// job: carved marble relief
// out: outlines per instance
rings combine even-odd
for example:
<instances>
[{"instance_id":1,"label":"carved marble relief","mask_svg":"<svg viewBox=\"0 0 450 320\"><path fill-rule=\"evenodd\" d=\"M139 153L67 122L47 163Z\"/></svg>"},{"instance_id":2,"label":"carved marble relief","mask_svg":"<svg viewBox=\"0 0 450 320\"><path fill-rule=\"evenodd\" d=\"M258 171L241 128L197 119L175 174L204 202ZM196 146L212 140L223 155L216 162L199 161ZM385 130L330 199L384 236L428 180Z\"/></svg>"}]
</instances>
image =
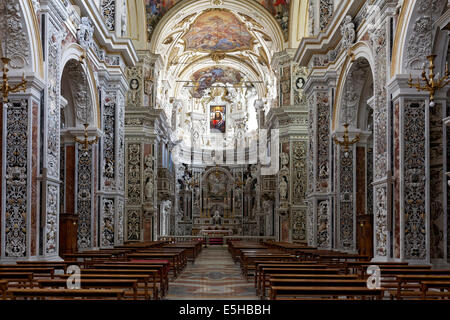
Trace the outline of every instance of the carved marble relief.
<instances>
[{"instance_id":1,"label":"carved marble relief","mask_svg":"<svg viewBox=\"0 0 450 320\"><path fill-rule=\"evenodd\" d=\"M386 90L385 86L386 78L386 30L384 26L374 30L371 34L371 42L374 49L375 59L375 70L374 89L375 103L373 116L374 120L374 151L375 155L374 174L374 180L381 180L386 176L387 170L387 103Z\"/></svg>"},{"instance_id":2,"label":"carved marble relief","mask_svg":"<svg viewBox=\"0 0 450 320\"><path fill-rule=\"evenodd\" d=\"M115 138L116 129L115 131L116 113L116 92L106 92L103 103L103 128L104 132L103 141L103 156L104 160L103 175L105 187L108 189L115 189L115 166L116 162L115 155L116 150L115 145Z\"/></svg>"},{"instance_id":3,"label":"carved marble relief","mask_svg":"<svg viewBox=\"0 0 450 320\"><path fill-rule=\"evenodd\" d=\"M312 246L311 247L315 245L314 237L316 228L315 224L314 213L313 203L310 201L308 202L307 213L307 217L306 221L307 225L307 240L308 246Z\"/></svg>"},{"instance_id":4,"label":"carved marble relief","mask_svg":"<svg viewBox=\"0 0 450 320\"><path fill-rule=\"evenodd\" d=\"M328 93L324 92L316 92L317 114L317 131L318 129L317 138L317 173L316 192L326 192L329 188L329 156L330 134L329 130L330 120L330 110Z\"/></svg>"},{"instance_id":5,"label":"carved marble relief","mask_svg":"<svg viewBox=\"0 0 450 320\"><path fill-rule=\"evenodd\" d=\"M430 131L430 149L429 153L430 165L430 247L430 257L436 259L440 259L444 258L444 207L443 203L444 195L443 184L444 152L442 120L443 116L442 109L442 104L437 103L434 107L429 109L430 125L429 129Z\"/></svg>"},{"instance_id":6,"label":"carved marble relief","mask_svg":"<svg viewBox=\"0 0 450 320\"><path fill-rule=\"evenodd\" d=\"M280 80L280 106L289 106L291 105L290 101L291 89L291 78L290 65L281 68L280 71L281 75Z\"/></svg>"},{"instance_id":7,"label":"carved marble relief","mask_svg":"<svg viewBox=\"0 0 450 320\"><path fill-rule=\"evenodd\" d=\"M85 49L92 47L94 48L94 52L98 45L93 41L94 29L93 24L89 17L82 17L78 28L77 34L77 38L79 45ZM102 55L97 53L98 58L102 58Z\"/></svg>"},{"instance_id":8,"label":"carved marble relief","mask_svg":"<svg viewBox=\"0 0 450 320\"><path fill-rule=\"evenodd\" d=\"M384 185L380 185L375 187L375 210L374 214L375 230L375 254L382 257L386 257L388 253L387 250L388 241L387 218L387 187Z\"/></svg>"},{"instance_id":9,"label":"carved marble relief","mask_svg":"<svg viewBox=\"0 0 450 320\"><path fill-rule=\"evenodd\" d=\"M104 19L104 21L108 30L113 31L115 30L115 25L116 5L116 0L101 0L101 13Z\"/></svg>"},{"instance_id":10,"label":"carved marble relief","mask_svg":"<svg viewBox=\"0 0 450 320\"><path fill-rule=\"evenodd\" d=\"M340 230L339 235L339 247L345 250L351 250L354 246L354 236L353 232L354 222L353 207L354 201L353 182L354 184L353 173L354 168L353 163L353 149L350 149L346 152L341 149L339 155L340 159L339 160L339 226Z\"/></svg>"},{"instance_id":11,"label":"carved marble relief","mask_svg":"<svg viewBox=\"0 0 450 320\"><path fill-rule=\"evenodd\" d=\"M137 241L141 239L141 214L140 210L136 210L132 209L127 211L127 240L130 241Z\"/></svg>"},{"instance_id":12,"label":"carved marble relief","mask_svg":"<svg viewBox=\"0 0 450 320\"><path fill-rule=\"evenodd\" d=\"M292 216L292 240L295 241L305 241L306 239L306 209L298 209L293 211Z\"/></svg>"},{"instance_id":13,"label":"carved marble relief","mask_svg":"<svg viewBox=\"0 0 450 320\"><path fill-rule=\"evenodd\" d=\"M304 200L306 195L307 181L306 163L307 159L307 145L306 141L296 141L292 143L293 145L292 157L293 159L293 166L292 179L293 195L292 204L304 204Z\"/></svg>"},{"instance_id":14,"label":"carved marble relief","mask_svg":"<svg viewBox=\"0 0 450 320\"><path fill-rule=\"evenodd\" d=\"M320 0L319 7L319 23L320 29L321 31L325 29L328 25L331 20L333 12L334 5L334 1L332 0Z\"/></svg>"},{"instance_id":15,"label":"carved marble relief","mask_svg":"<svg viewBox=\"0 0 450 320\"><path fill-rule=\"evenodd\" d=\"M88 146L86 151L83 146L77 143L77 155L78 159L77 164L77 197L76 208L78 215L78 249L91 248L91 223L92 201L92 181L93 177L92 166L92 146Z\"/></svg>"},{"instance_id":16,"label":"carved marble relief","mask_svg":"<svg viewBox=\"0 0 450 320\"><path fill-rule=\"evenodd\" d=\"M315 133L315 101L314 96L311 96L308 101L309 117L309 127L308 134L309 132L308 147L308 160L307 164L308 174L308 194L312 193L315 189L314 162L314 144L316 140ZM308 204L311 205L313 204Z\"/></svg>"},{"instance_id":17,"label":"carved marble relief","mask_svg":"<svg viewBox=\"0 0 450 320\"><path fill-rule=\"evenodd\" d=\"M71 87L71 91L73 96L75 108L75 115L78 123L83 124L90 121L92 116L91 111L92 107L91 102L92 101L91 96L90 90L89 90L86 76L79 62L74 60L70 60L65 67L68 73L68 77L70 80Z\"/></svg>"},{"instance_id":18,"label":"carved marble relief","mask_svg":"<svg viewBox=\"0 0 450 320\"><path fill-rule=\"evenodd\" d=\"M52 254L56 253L57 248L58 234L58 203L59 191L57 186L53 185L49 185L47 189L47 200L46 223L46 243L45 248L47 254Z\"/></svg>"},{"instance_id":19,"label":"carved marble relief","mask_svg":"<svg viewBox=\"0 0 450 320\"><path fill-rule=\"evenodd\" d=\"M10 59L9 67L13 69L21 69L30 64L30 43L27 36L25 17L23 16L21 7L18 0L6 2L6 17L2 15L7 23L6 30L8 34L7 37L8 44L7 45L7 54ZM1 32L0 38L4 48L5 32Z\"/></svg>"},{"instance_id":20,"label":"carved marble relief","mask_svg":"<svg viewBox=\"0 0 450 320\"><path fill-rule=\"evenodd\" d=\"M140 144L129 143L128 146L128 150L127 154L128 158L127 191L127 205L140 205L141 201L141 168L140 164L141 160L141 148Z\"/></svg>"},{"instance_id":21,"label":"carved marble relief","mask_svg":"<svg viewBox=\"0 0 450 320\"><path fill-rule=\"evenodd\" d=\"M154 199L155 182L154 167L154 160L153 155L149 154L145 157L144 162L144 180L145 184L144 189L144 193L145 201L148 202L153 203Z\"/></svg>"},{"instance_id":22,"label":"carved marble relief","mask_svg":"<svg viewBox=\"0 0 450 320\"><path fill-rule=\"evenodd\" d=\"M124 201L122 198L118 198L117 203L117 212L116 216L117 226L116 244L123 244L124 240Z\"/></svg>"},{"instance_id":23,"label":"carved marble relief","mask_svg":"<svg viewBox=\"0 0 450 320\"><path fill-rule=\"evenodd\" d=\"M409 36L406 42L406 47L404 61L404 67L408 70L422 70L424 63L427 63L426 57L431 54L432 42L433 40L431 36L432 25L440 13L443 7L448 2L444 0L421 0L416 2L416 10L417 14L413 19L414 23L411 30L408 33Z\"/></svg>"},{"instance_id":24,"label":"carved marble relief","mask_svg":"<svg viewBox=\"0 0 450 320\"><path fill-rule=\"evenodd\" d=\"M116 186L119 192L123 193L124 189L125 177L125 132L124 124L125 118L125 112L124 97L119 91L117 94L117 109L118 107L117 131L116 136L117 134L117 173L116 177L117 181Z\"/></svg>"},{"instance_id":25,"label":"carved marble relief","mask_svg":"<svg viewBox=\"0 0 450 320\"><path fill-rule=\"evenodd\" d=\"M330 209L330 204L328 200L318 201L317 227L317 248L329 248L331 244L331 232Z\"/></svg>"},{"instance_id":26,"label":"carved marble relief","mask_svg":"<svg viewBox=\"0 0 450 320\"><path fill-rule=\"evenodd\" d=\"M425 197L426 193L425 186L425 178L426 174L425 161L425 103L421 101L405 101L404 110L404 148L403 152L404 192L404 201L403 205L405 218L405 234L404 241L405 259L426 259L426 236Z\"/></svg>"},{"instance_id":27,"label":"carved marble relief","mask_svg":"<svg viewBox=\"0 0 450 320\"><path fill-rule=\"evenodd\" d=\"M60 107L59 103L60 93L60 59L61 35L51 23L49 29L48 50L48 88L47 131L47 172L49 176L58 179L59 177L60 125Z\"/></svg>"},{"instance_id":28,"label":"carved marble relief","mask_svg":"<svg viewBox=\"0 0 450 320\"><path fill-rule=\"evenodd\" d=\"M18 103L9 103L7 108L6 131L6 172L5 170L6 186L5 194L8 201L4 202L5 210L5 256L10 257L22 257L26 255L27 243L27 201L28 197L27 188L27 180L28 168L27 163L28 155L27 151L28 141L28 103L25 99Z\"/></svg>"},{"instance_id":29,"label":"carved marble relief","mask_svg":"<svg viewBox=\"0 0 450 320\"><path fill-rule=\"evenodd\" d=\"M109 247L114 246L114 242L115 226L114 227L115 219L115 206L114 199L107 198L103 199L101 216L100 223L100 245L103 247Z\"/></svg>"}]
</instances>

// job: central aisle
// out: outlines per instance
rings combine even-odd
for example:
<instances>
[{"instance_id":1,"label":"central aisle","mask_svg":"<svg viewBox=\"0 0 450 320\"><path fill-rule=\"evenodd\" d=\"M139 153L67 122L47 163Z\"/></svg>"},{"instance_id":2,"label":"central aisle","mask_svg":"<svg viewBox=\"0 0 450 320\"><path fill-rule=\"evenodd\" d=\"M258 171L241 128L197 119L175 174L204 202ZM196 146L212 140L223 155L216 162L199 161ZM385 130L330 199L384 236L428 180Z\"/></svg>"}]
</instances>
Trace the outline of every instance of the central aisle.
<instances>
[{"instance_id":1,"label":"central aisle","mask_svg":"<svg viewBox=\"0 0 450 320\"><path fill-rule=\"evenodd\" d=\"M226 247L218 246L212 246L204 248L193 264L189 262L186 268L176 280L169 283L169 290L165 299L179 300L188 299L200 299L223 300L234 299L253 300L257 300L256 292L253 281L247 282L242 275L239 264L234 263Z\"/></svg>"}]
</instances>

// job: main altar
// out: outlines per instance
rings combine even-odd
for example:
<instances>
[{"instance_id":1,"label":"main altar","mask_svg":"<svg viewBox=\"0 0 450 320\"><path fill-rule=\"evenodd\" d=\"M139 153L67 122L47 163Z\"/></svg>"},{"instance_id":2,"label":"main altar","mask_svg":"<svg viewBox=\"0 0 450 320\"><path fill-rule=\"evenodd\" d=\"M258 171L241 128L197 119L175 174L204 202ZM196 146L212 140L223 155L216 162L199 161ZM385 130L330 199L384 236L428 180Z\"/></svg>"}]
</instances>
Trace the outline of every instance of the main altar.
<instances>
[{"instance_id":1,"label":"main altar","mask_svg":"<svg viewBox=\"0 0 450 320\"><path fill-rule=\"evenodd\" d=\"M180 184L179 196L176 202L177 210L176 221L176 235L203 235L213 237L219 237L237 235L259 235L258 220L258 204L256 198L257 187L256 170L251 170L247 165L233 168L214 166L199 168L186 168L176 178Z\"/></svg>"}]
</instances>

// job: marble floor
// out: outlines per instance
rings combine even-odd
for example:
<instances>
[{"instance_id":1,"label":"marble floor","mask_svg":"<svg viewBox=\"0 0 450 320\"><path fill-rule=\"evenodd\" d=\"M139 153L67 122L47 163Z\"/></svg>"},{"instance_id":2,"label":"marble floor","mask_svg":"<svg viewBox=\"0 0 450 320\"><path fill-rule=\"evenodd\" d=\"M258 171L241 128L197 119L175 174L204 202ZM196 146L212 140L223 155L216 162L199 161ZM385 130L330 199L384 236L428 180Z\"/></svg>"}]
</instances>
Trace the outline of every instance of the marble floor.
<instances>
[{"instance_id":1,"label":"marble floor","mask_svg":"<svg viewBox=\"0 0 450 320\"><path fill-rule=\"evenodd\" d=\"M211 246L203 249L193 265L190 261L184 270L174 281L170 281L168 294L164 298L170 300L197 299L201 300L205 299L212 300L226 300L230 299L237 300L257 300L256 292L253 281L247 282L242 275L239 264L233 262L232 258L225 246Z\"/></svg>"}]
</instances>

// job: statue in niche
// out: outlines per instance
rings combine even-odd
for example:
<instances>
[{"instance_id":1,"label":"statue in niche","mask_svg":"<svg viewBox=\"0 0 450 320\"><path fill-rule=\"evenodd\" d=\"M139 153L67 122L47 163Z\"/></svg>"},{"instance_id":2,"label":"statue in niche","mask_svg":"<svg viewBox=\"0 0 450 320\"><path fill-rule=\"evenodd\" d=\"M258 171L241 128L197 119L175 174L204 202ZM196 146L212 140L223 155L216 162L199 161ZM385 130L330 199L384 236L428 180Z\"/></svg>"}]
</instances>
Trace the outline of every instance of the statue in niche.
<instances>
[{"instance_id":1,"label":"statue in niche","mask_svg":"<svg viewBox=\"0 0 450 320\"><path fill-rule=\"evenodd\" d=\"M152 179L153 177L151 176L147 178L147 181L145 187L145 196L147 200L151 200L153 197L154 188Z\"/></svg>"},{"instance_id":2,"label":"statue in niche","mask_svg":"<svg viewBox=\"0 0 450 320\"><path fill-rule=\"evenodd\" d=\"M279 185L280 195L280 199L283 200L287 200L287 184L286 180L284 176L282 176Z\"/></svg>"},{"instance_id":3,"label":"statue in niche","mask_svg":"<svg viewBox=\"0 0 450 320\"><path fill-rule=\"evenodd\" d=\"M221 219L220 213L218 209L216 209L212 218L212 219L214 223L214 224L219 225L221 224L221 220L222 218Z\"/></svg>"},{"instance_id":4,"label":"statue in niche","mask_svg":"<svg viewBox=\"0 0 450 320\"><path fill-rule=\"evenodd\" d=\"M194 196L193 194L194 200L194 206L198 206L199 204L200 193L200 189L199 187L195 187L193 193L194 191Z\"/></svg>"},{"instance_id":5,"label":"statue in niche","mask_svg":"<svg viewBox=\"0 0 450 320\"><path fill-rule=\"evenodd\" d=\"M235 194L235 207L238 209L242 208L241 207L241 191L238 190Z\"/></svg>"}]
</instances>

